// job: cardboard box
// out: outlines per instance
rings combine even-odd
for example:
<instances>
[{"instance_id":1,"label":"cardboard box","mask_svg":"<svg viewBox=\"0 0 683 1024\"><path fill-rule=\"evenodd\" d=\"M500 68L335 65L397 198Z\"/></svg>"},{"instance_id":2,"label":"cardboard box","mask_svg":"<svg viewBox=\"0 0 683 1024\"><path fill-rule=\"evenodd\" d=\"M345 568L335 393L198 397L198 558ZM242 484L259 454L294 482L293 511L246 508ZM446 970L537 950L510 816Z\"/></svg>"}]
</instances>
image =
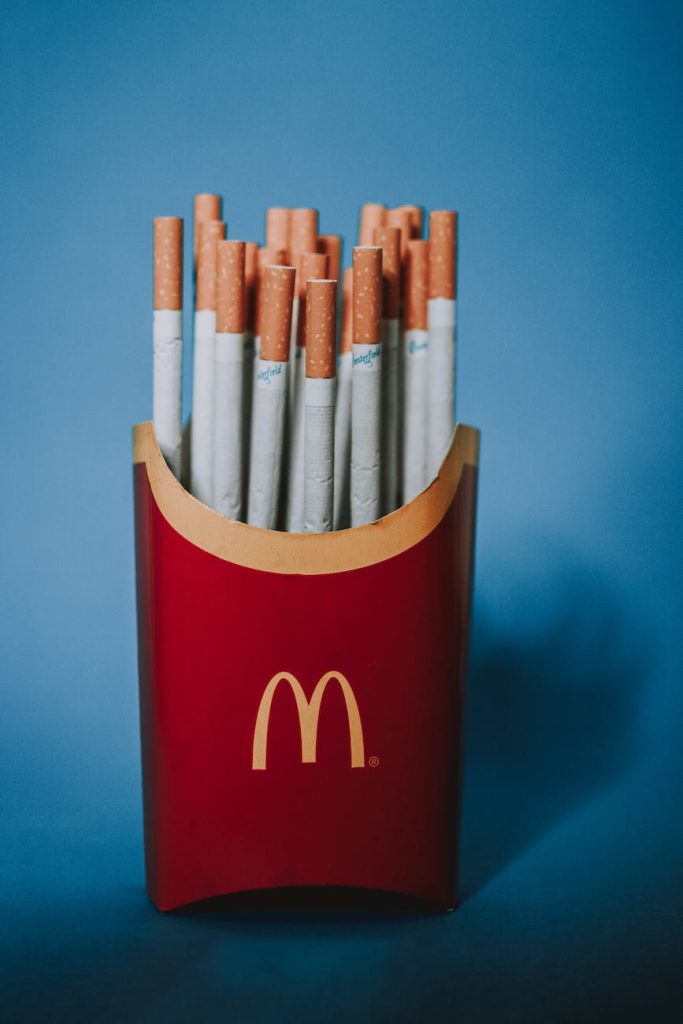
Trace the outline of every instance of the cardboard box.
<instances>
[{"instance_id":1,"label":"cardboard box","mask_svg":"<svg viewBox=\"0 0 683 1024\"><path fill-rule=\"evenodd\" d=\"M147 889L152 902L163 911L216 895L281 886L358 886L417 896L448 909L455 906L461 754L462 695L468 636L476 495L478 431L459 424L438 478L414 501L372 525L321 535L298 535L266 531L228 520L193 498L172 475L160 454L151 422L134 428L134 459L141 721Z\"/></svg>"}]
</instances>

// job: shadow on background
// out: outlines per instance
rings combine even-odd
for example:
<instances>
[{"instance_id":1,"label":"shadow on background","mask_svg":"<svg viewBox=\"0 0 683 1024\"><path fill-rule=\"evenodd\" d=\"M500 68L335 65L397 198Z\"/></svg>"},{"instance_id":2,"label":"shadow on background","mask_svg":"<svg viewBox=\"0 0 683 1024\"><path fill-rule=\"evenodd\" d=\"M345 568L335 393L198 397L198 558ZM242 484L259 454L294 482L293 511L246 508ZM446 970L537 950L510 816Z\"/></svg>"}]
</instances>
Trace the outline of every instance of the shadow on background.
<instances>
[{"instance_id":1,"label":"shadow on background","mask_svg":"<svg viewBox=\"0 0 683 1024\"><path fill-rule=\"evenodd\" d=\"M473 647L467 701L460 893L463 901L476 892L552 827L627 768L637 754L639 705L644 676L646 639L630 625L594 579L563 580L563 601L549 626L547 611L543 612L544 627L529 634L500 635L492 622L478 623ZM534 597L529 595L529 618L533 620Z\"/></svg>"}]
</instances>

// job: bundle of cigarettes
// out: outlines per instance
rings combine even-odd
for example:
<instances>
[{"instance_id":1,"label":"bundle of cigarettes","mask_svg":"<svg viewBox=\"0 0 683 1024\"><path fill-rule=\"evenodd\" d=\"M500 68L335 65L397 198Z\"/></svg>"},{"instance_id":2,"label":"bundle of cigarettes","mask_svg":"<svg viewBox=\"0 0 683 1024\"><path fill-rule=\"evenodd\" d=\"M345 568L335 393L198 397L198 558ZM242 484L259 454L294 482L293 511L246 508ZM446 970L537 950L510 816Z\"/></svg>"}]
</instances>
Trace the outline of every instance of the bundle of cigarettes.
<instances>
[{"instance_id":1,"label":"bundle of cigarettes","mask_svg":"<svg viewBox=\"0 0 683 1024\"><path fill-rule=\"evenodd\" d=\"M181 423L181 383L183 267L183 220L177 217L154 218L153 421L158 442L169 467L197 498L225 516L260 527L301 533L324 532L371 523L413 499L434 479L450 445L455 418L456 289L457 213L443 210L429 213L429 240L423 240L423 208L416 206L387 207L373 202L361 208L358 245L353 248L352 267L342 271L342 238L318 233L317 210L268 208L264 244L228 239L219 195L201 194L194 199L193 387L191 421L184 432Z\"/></svg>"}]
</instances>

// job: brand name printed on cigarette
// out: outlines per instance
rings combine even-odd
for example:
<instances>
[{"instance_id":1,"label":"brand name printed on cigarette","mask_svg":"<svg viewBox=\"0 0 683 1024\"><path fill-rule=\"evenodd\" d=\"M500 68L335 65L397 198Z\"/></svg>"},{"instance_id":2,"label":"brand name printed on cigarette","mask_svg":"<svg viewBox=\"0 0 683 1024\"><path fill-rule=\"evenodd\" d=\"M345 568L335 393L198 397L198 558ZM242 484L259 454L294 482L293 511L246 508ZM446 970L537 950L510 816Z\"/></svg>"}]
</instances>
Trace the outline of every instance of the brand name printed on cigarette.
<instances>
[{"instance_id":1,"label":"brand name printed on cigarette","mask_svg":"<svg viewBox=\"0 0 683 1024\"><path fill-rule=\"evenodd\" d=\"M282 375L283 370L282 368L282 364L278 363L273 366L268 366L258 371L257 376L257 380L269 384L272 378Z\"/></svg>"},{"instance_id":2,"label":"brand name printed on cigarette","mask_svg":"<svg viewBox=\"0 0 683 1024\"><path fill-rule=\"evenodd\" d=\"M354 347L352 365L355 366L359 365L373 367L376 361L381 356L381 349L380 344L367 349L364 353L357 353L355 345Z\"/></svg>"},{"instance_id":3,"label":"brand name printed on cigarette","mask_svg":"<svg viewBox=\"0 0 683 1024\"><path fill-rule=\"evenodd\" d=\"M352 687L343 673L333 670L322 675L316 684L309 701L297 677L288 672L282 671L273 675L265 688L258 708L254 730L252 754L252 770L263 770L267 769L267 746L272 702L278 687L283 683L290 688L295 701L298 717L301 742L301 763L315 763L317 758L317 741L319 716L323 698L330 682L335 682L339 687L344 701L348 721L351 768L360 768L365 766L364 736L358 704ZM379 758L370 758L373 768L379 763Z\"/></svg>"},{"instance_id":4,"label":"brand name printed on cigarette","mask_svg":"<svg viewBox=\"0 0 683 1024\"><path fill-rule=\"evenodd\" d=\"M408 351L410 354L414 354L418 352L426 350L428 347L428 340L418 342L413 339L411 339L408 346Z\"/></svg>"}]
</instances>

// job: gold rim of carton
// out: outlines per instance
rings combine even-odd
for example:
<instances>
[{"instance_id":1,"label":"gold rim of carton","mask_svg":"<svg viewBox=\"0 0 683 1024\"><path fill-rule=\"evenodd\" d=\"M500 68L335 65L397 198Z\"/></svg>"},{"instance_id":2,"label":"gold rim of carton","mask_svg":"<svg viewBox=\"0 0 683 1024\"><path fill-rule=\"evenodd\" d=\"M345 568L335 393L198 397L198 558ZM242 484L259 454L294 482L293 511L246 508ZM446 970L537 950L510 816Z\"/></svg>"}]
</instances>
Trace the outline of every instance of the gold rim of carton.
<instances>
[{"instance_id":1,"label":"gold rim of carton","mask_svg":"<svg viewBox=\"0 0 683 1024\"><path fill-rule=\"evenodd\" d=\"M463 424L456 425L448 453L435 480L411 502L372 524L321 534L296 534L262 529L226 518L191 495L172 474L159 449L152 422L148 421L133 427L133 462L145 464L153 496L160 511L171 527L192 544L219 558L244 567L270 572L303 575L327 574L358 569L392 558L411 548L431 533L446 514L456 492L465 465L476 467L478 460L479 431Z\"/></svg>"}]
</instances>

